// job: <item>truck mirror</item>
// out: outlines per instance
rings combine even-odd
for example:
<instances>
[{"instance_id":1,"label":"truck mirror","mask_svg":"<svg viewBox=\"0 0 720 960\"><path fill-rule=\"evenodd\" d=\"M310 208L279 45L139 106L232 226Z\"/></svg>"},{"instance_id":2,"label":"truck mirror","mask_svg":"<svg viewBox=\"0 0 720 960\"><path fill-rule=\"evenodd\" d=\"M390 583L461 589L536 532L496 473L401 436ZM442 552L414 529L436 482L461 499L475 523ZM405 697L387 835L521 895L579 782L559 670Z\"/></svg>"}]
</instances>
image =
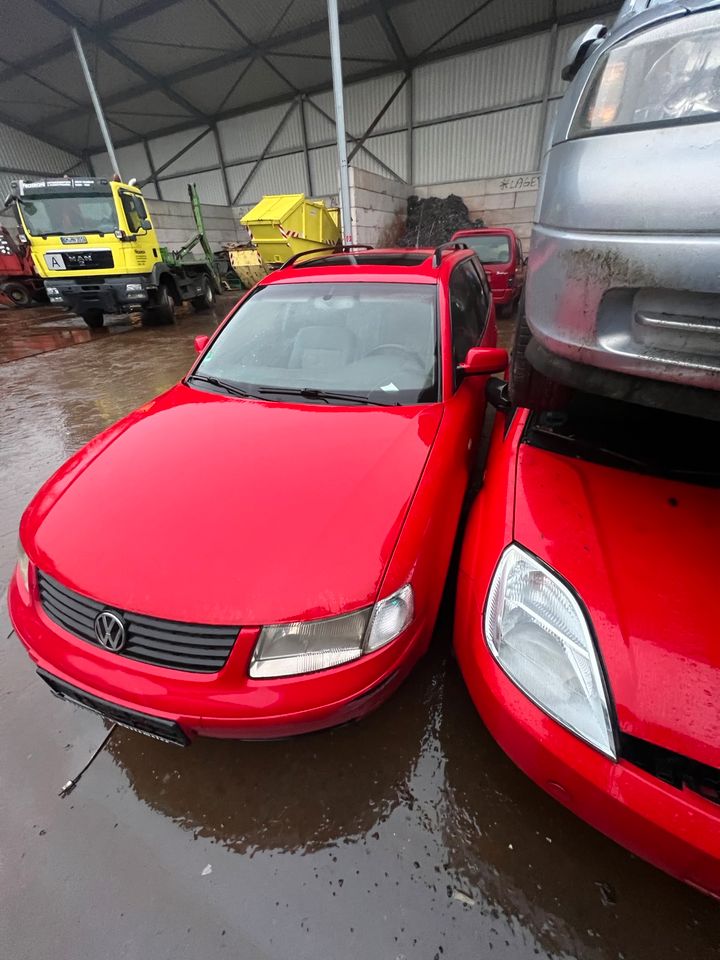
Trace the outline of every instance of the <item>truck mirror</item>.
<instances>
[{"instance_id":1,"label":"truck mirror","mask_svg":"<svg viewBox=\"0 0 720 960\"><path fill-rule=\"evenodd\" d=\"M149 219L146 218L141 221L140 226L146 231L150 231L148 230L152 229L152 225Z\"/></svg>"}]
</instances>

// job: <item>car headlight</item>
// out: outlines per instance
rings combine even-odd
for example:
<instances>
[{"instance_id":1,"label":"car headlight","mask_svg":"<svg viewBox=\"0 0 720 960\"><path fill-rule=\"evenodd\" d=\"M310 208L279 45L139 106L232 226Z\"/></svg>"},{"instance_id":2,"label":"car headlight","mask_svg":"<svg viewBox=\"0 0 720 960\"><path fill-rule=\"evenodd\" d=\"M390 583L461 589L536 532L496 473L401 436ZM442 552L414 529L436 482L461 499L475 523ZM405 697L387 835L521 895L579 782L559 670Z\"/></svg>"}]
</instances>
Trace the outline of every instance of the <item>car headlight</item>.
<instances>
[{"instance_id":1,"label":"car headlight","mask_svg":"<svg viewBox=\"0 0 720 960\"><path fill-rule=\"evenodd\" d=\"M17 547L18 559L18 569L22 581L26 591L29 591L29 558L23 547L21 542L18 537Z\"/></svg>"},{"instance_id":2,"label":"car headlight","mask_svg":"<svg viewBox=\"0 0 720 960\"><path fill-rule=\"evenodd\" d=\"M717 118L720 113L720 12L716 10L676 18L657 27L641 31L613 47L599 60L572 123L570 137L613 130L619 127Z\"/></svg>"},{"instance_id":3,"label":"car headlight","mask_svg":"<svg viewBox=\"0 0 720 960\"><path fill-rule=\"evenodd\" d=\"M616 755L610 714L601 668L585 615L574 595L562 581L528 552L516 545L510 545L504 552L492 579L485 611L485 634L491 653L512 681L541 709L578 736L613 759Z\"/></svg>"},{"instance_id":4,"label":"car headlight","mask_svg":"<svg viewBox=\"0 0 720 960\"><path fill-rule=\"evenodd\" d=\"M412 620L414 611L413 593L409 584L376 604L345 615L313 621L304 621L266 626L262 629L251 659L249 674L256 679L288 676L318 671L341 665L380 648L393 640L403 632Z\"/></svg>"}]
</instances>

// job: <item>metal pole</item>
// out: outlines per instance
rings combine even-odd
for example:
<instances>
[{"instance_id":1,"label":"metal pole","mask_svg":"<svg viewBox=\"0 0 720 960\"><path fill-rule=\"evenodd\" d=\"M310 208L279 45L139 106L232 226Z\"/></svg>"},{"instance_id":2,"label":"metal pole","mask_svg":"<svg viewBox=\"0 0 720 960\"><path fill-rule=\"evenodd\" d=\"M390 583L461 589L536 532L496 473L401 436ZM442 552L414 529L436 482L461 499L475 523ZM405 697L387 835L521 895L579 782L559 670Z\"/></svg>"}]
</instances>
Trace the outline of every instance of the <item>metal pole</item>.
<instances>
[{"instance_id":1,"label":"metal pole","mask_svg":"<svg viewBox=\"0 0 720 960\"><path fill-rule=\"evenodd\" d=\"M337 0L327 0L332 69L335 115L340 182L340 196L343 236L344 242L349 243L353 242L346 135L345 124L342 67L339 29L338 6Z\"/></svg>"},{"instance_id":2,"label":"metal pole","mask_svg":"<svg viewBox=\"0 0 720 960\"><path fill-rule=\"evenodd\" d=\"M119 167L108 128L83 49L77 29L73 27L71 32L85 79L96 114L114 174L120 175Z\"/></svg>"}]
</instances>

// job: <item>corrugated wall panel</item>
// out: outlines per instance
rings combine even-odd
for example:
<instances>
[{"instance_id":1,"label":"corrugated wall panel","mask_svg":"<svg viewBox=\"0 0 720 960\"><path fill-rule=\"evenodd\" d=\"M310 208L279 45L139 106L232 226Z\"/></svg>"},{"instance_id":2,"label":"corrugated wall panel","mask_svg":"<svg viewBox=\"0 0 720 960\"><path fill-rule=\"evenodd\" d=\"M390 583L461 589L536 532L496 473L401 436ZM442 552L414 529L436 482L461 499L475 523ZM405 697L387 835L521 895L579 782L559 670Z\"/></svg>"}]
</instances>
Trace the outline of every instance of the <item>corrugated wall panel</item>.
<instances>
[{"instance_id":1,"label":"corrugated wall panel","mask_svg":"<svg viewBox=\"0 0 720 960\"><path fill-rule=\"evenodd\" d=\"M313 180L314 196L338 196L338 176L337 151L335 147L326 147L310 151L310 161Z\"/></svg>"},{"instance_id":2,"label":"corrugated wall panel","mask_svg":"<svg viewBox=\"0 0 720 960\"><path fill-rule=\"evenodd\" d=\"M303 156L299 153L285 156L267 159L260 165L243 193L238 199L238 203L256 202L261 199L263 195L283 193L301 193L306 191L306 182Z\"/></svg>"},{"instance_id":3,"label":"corrugated wall panel","mask_svg":"<svg viewBox=\"0 0 720 960\"><path fill-rule=\"evenodd\" d=\"M415 183L426 184L500 176L510 173L533 172L537 163L536 155L542 110L540 104L417 129L414 134Z\"/></svg>"},{"instance_id":4,"label":"corrugated wall panel","mask_svg":"<svg viewBox=\"0 0 720 960\"><path fill-rule=\"evenodd\" d=\"M55 147L25 133L0 123L0 166L20 169L29 172L59 174L80 160L78 156Z\"/></svg>"},{"instance_id":5,"label":"corrugated wall panel","mask_svg":"<svg viewBox=\"0 0 720 960\"><path fill-rule=\"evenodd\" d=\"M406 179L407 149L407 134L402 132L369 138L366 142L369 149L402 179ZM353 160L353 165L385 177L389 176L388 171L378 164L365 151L360 150Z\"/></svg>"},{"instance_id":6,"label":"corrugated wall panel","mask_svg":"<svg viewBox=\"0 0 720 960\"><path fill-rule=\"evenodd\" d=\"M372 122L403 79L403 75L399 73L376 78L371 80L346 86L345 93L346 124L349 131L358 136L362 135ZM404 94L400 92L375 129L378 133L389 129L396 128L406 123ZM329 109L326 105L325 109L332 114L332 100Z\"/></svg>"},{"instance_id":7,"label":"corrugated wall panel","mask_svg":"<svg viewBox=\"0 0 720 960\"><path fill-rule=\"evenodd\" d=\"M143 143L139 143L117 149L116 154L121 173L126 181L133 177L142 180L151 175ZM107 154L103 152L95 154L91 157L94 174L100 177L109 177L114 174Z\"/></svg>"},{"instance_id":8,"label":"corrugated wall panel","mask_svg":"<svg viewBox=\"0 0 720 960\"><path fill-rule=\"evenodd\" d=\"M413 82L414 104L414 118L416 122L441 118L451 114L501 106L542 96L549 48L549 32L474 52L466 56L442 61L416 69Z\"/></svg>"},{"instance_id":9,"label":"corrugated wall panel","mask_svg":"<svg viewBox=\"0 0 720 960\"><path fill-rule=\"evenodd\" d=\"M317 110L313 104L317 104L327 115L334 116L333 99L332 93L324 93L309 98L305 107L308 142L311 146L320 143L326 143L335 137L335 126Z\"/></svg>"},{"instance_id":10,"label":"corrugated wall panel","mask_svg":"<svg viewBox=\"0 0 720 960\"><path fill-rule=\"evenodd\" d=\"M265 148L270 138L290 105L289 100L288 103L239 116L219 123L218 130L226 163L259 156ZM288 120L288 126L293 122L292 115Z\"/></svg>"},{"instance_id":11,"label":"corrugated wall panel","mask_svg":"<svg viewBox=\"0 0 720 960\"><path fill-rule=\"evenodd\" d=\"M226 205L225 193L220 170L203 173L190 177L178 177L160 181L161 190L164 200L172 200L189 202L188 191L188 182L194 182L197 186L199 197L203 205L211 204Z\"/></svg>"},{"instance_id":12,"label":"corrugated wall panel","mask_svg":"<svg viewBox=\"0 0 720 960\"><path fill-rule=\"evenodd\" d=\"M204 133L202 137L196 144L185 151L179 158L163 171L163 174L180 173L189 170L212 166L219 163L214 137L211 131L199 127L195 129L150 140L149 145L154 164L157 169L161 167L195 138Z\"/></svg>"},{"instance_id":13,"label":"corrugated wall panel","mask_svg":"<svg viewBox=\"0 0 720 960\"><path fill-rule=\"evenodd\" d=\"M226 171L232 200L238 192L254 166L254 162L250 162L242 164L227 167Z\"/></svg>"}]
</instances>

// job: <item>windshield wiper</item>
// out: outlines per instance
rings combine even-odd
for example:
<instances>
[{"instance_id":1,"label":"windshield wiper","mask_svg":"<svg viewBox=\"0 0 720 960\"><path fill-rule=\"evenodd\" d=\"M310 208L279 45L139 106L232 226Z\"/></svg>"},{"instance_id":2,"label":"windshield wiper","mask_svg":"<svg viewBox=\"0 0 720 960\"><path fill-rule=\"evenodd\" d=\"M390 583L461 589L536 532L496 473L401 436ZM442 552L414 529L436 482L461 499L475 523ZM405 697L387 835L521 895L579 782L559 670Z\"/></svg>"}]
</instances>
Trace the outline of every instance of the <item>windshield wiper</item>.
<instances>
[{"instance_id":1,"label":"windshield wiper","mask_svg":"<svg viewBox=\"0 0 720 960\"><path fill-rule=\"evenodd\" d=\"M231 395L241 397L250 397L254 396L247 391L231 383L212 376L208 376L197 374L193 374L186 379L191 380L195 380L207 383L224 390Z\"/></svg>"},{"instance_id":2,"label":"windshield wiper","mask_svg":"<svg viewBox=\"0 0 720 960\"><path fill-rule=\"evenodd\" d=\"M257 392L264 395L284 395L299 396L310 399L319 399L329 403L332 400L347 401L365 405L390 406L400 405L371 400L367 397L356 394L328 391L323 389L307 387L298 388L290 387L260 387Z\"/></svg>"}]
</instances>

